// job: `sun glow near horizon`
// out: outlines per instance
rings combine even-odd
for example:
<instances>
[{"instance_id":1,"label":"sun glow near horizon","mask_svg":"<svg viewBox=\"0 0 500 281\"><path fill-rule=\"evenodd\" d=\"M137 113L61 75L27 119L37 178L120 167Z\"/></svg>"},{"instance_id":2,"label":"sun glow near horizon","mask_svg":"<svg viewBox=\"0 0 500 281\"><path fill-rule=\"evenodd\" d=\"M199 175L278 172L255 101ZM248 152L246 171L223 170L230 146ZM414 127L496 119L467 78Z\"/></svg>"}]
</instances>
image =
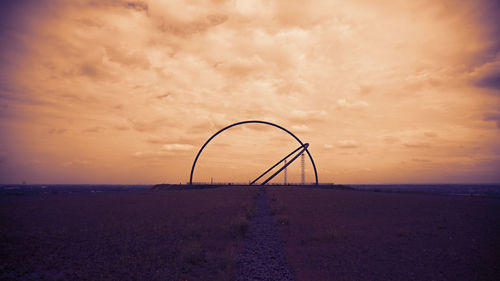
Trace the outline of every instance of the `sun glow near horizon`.
<instances>
[{"instance_id":1,"label":"sun glow near horizon","mask_svg":"<svg viewBox=\"0 0 500 281\"><path fill-rule=\"evenodd\" d=\"M492 1L351 1L56 1L10 1L3 8L0 78L0 176L3 183L27 182L50 183L131 183L186 182L196 153L206 139L222 127L238 121L254 119L274 122L290 130L309 144L322 182L359 183L500 182L500 39L499 5ZM274 130L251 126L229 132L208 147L198 171L201 181L214 176L223 181L245 182L295 148L294 140ZM308 168L308 179L314 176Z\"/></svg>"}]
</instances>

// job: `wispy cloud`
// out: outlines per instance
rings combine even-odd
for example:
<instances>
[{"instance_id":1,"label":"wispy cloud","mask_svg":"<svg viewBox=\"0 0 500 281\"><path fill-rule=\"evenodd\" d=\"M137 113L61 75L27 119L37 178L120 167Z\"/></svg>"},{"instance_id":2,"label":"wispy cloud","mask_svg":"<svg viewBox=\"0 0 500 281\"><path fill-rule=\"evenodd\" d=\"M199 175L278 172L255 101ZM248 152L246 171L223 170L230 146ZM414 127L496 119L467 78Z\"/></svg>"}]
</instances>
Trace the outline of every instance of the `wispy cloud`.
<instances>
[{"instance_id":1,"label":"wispy cloud","mask_svg":"<svg viewBox=\"0 0 500 281\"><path fill-rule=\"evenodd\" d=\"M500 128L500 113L486 113L483 120L488 121L495 121L498 128Z\"/></svg>"},{"instance_id":2,"label":"wispy cloud","mask_svg":"<svg viewBox=\"0 0 500 281\"><path fill-rule=\"evenodd\" d=\"M180 144L175 143L171 144L166 144L162 146L162 150L167 151L189 151L193 149L193 146L189 144Z\"/></svg>"},{"instance_id":3,"label":"wispy cloud","mask_svg":"<svg viewBox=\"0 0 500 281\"><path fill-rule=\"evenodd\" d=\"M430 147L430 143L429 142L417 141L408 141L403 143L404 146L410 148L426 148Z\"/></svg>"},{"instance_id":4,"label":"wispy cloud","mask_svg":"<svg viewBox=\"0 0 500 281\"><path fill-rule=\"evenodd\" d=\"M471 74L471 75L475 81L475 84L481 87L489 88L494 89L496 93L500 93L500 51L492 61L487 62L484 64L476 68Z\"/></svg>"},{"instance_id":5,"label":"wispy cloud","mask_svg":"<svg viewBox=\"0 0 500 281\"><path fill-rule=\"evenodd\" d=\"M352 148L356 148L360 147L360 143L354 140L339 140L337 143L337 147L342 148L350 149Z\"/></svg>"},{"instance_id":6,"label":"wispy cloud","mask_svg":"<svg viewBox=\"0 0 500 281\"><path fill-rule=\"evenodd\" d=\"M346 108L351 108L358 109L368 107L369 105L367 102L363 101L347 101L346 99L342 98L343 99L338 99L336 103L337 108L341 109Z\"/></svg>"},{"instance_id":7,"label":"wispy cloud","mask_svg":"<svg viewBox=\"0 0 500 281\"><path fill-rule=\"evenodd\" d=\"M303 124L301 125L294 125L292 126L292 130L293 132L302 133L310 132L311 130L312 129L308 126Z\"/></svg>"},{"instance_id":8,"label":"wispy cloud","mask_svg":"<svg viewBox=\"0 0 500 281\"><path fill-rule=\"evenodd\" d=\"M295 122L307 122L322 121L326 121L328 117L328 113L326 111L322 110L311 110L307 111L297 110L293 110L290 115L290 119Z\"/></svg>"}]
</instances>

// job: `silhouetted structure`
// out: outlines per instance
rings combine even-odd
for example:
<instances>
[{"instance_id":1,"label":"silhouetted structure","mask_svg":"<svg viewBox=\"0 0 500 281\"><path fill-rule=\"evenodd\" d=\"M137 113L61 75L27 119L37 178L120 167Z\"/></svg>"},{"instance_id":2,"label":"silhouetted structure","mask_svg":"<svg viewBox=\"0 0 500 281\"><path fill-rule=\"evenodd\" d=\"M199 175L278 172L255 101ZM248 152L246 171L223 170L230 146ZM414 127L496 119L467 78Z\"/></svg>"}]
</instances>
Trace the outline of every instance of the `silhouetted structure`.
<instances>
[{"instance_id":1,"label":"silhouetted structure","mask_svg":"<svg viewBox=\"0 0 500 281\"><path fill-rule=\"evenodd\" d=\"M260 184L264 185L271 180L278 174L283 170L285 169L291 164L306 150L309 145L310 144L306 143L305 144L296 149L283 158L270 168L267 170L253 181L250 183L252 184L259 180L262 177L278 165L296 152L300 149L303 149L295 156L281 168L268 178Z\"/></svg>"},{"instance_id":2,"label":"silhouetted structure","mask_svg":"<svg viewBox=\"0 0 500 281\"><path fill-rule=\"evenodd\" d=\"M289 156L303 147L303 151L300 153L306 152L308 155L314 170L315 176L315 181L318 185L318 177L316 167L313 159L310 153L307 149L308 144L304 144L301 140L292 133L286 129L280 126L270 122L257 120L249 120L247 121L243 121L232 124L223 128L217 132L213 135L206 141L198 152L194 160L191 171L189 184L193 184L192 183L193 176L196 163L201 153L211 140L224 131L232 127L244 124L254 123L259 124L269 125L280 129L284 131L293 137L301 146L293 152L276 164L276 165L280 163ZM287 164L289 165L297 157L301 154L298 154L292 161ZM278 173L283 169L282 167ZM271 178L277 174L275 173ZM266 180L263 184L267 183Z\"/></svg>"},{"instance_id":3,"label":"silhouetted structure","mask_svg":"<svg viewBox=\"0 0 500 281\"><path fill-rule=\"evenodd\" d=\"M287 165L287 161L285 158L284 163L285 168L284 173L284 185L288 184L287 183L287 170L286 165L287 167L286 163Z\"/></svg>"},{"instance_id":4,"label":"silhouetted structure","mask_svg":"<svg viewBox=\"0 0 500 281\"><path fill-rule=\"evenodd\" d=\"M305 184L305 162L304 157L305 157L303 153L301 155L301 183L304 184Z\"/></svg>"}]
</instances>

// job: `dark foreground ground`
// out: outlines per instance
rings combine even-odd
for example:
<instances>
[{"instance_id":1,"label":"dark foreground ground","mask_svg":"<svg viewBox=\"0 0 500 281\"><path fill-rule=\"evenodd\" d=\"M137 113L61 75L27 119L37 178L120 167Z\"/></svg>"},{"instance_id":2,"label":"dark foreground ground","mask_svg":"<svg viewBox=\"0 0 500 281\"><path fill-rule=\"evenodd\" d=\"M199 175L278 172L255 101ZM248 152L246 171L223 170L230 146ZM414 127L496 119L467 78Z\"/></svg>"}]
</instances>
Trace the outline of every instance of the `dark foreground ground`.
<instances>
[{"instance_id":1,"label":"dark foreground ground","mask_svg":"<svg viewBox=\"0 0 500 281\"><path fill-rule=\"evenodd\" d=\"M238 188L219 188L178 191L151 191L87 193L25 195L0 197L0 280L234 280L238 254L243 246L244 236L248 228L258 190L253 187Z\"/></svg>"},{"instance_id":2,"label":"dark foreground ground","mask_svg":"<svg viewBox=\"0 0 500 281\"><path fill-rule=\"evenodd\" d=\"M259 190L254 187L233 187L181 190L176 187L157 190L138 189L130 192L114 191L110 192L44 193L21 195L6 194L0 196L0 280L237 280L238 261L252 235L246 234L256 220L255 204ZM393 193L301 187L281 187L266 187L263 199L268 201L279 236L284 255L292 279L301 280L500 280L500 199L408 193Z\"/></svg>"},{"instance_id":3,"label":"dark foreground ground","mask_svg":"<svg viewBox=\"0 0 500 281\"><path fill-rule=\"evenodd\" d=\"M297 280L500 280L500 200L496 199L420 194L391 193L360 191L313 189L290 187L268 187L267 192L278 227L290 268L294 271Z\"/></svg>"}]
</instances>

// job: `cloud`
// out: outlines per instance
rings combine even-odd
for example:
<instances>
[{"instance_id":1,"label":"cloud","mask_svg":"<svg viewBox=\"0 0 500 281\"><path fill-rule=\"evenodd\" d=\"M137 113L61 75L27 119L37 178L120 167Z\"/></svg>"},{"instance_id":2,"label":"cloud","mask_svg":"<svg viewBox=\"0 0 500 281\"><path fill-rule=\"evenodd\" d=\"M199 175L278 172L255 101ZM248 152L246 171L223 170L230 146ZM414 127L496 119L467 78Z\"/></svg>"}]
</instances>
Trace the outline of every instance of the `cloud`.
<instances>
[{"instance_id":1,"label":"cloud","mask_svg":"<svg viewBox=\"0 0 500 281\"><path fill-rule=\"evenodd\" d=\"M498 68L482 77L477 81L477 85L481 87L491 88L496 90L500 90L500 68Z\"/></svg>"},{"instance_id":2,"label":"cloud","mask_svg":"<svg viewBox=\"0 0 500 281\"><path fill-rule=\"evenodd\" d=\"M170 152L164 151L140 151L133 153L133 155L132 156L138 159L154 159L169 158L174 156L174 154Z\"/></svg>"},{"instance_id":3,"label":"cloud","mask_svg":"<svg viewBox=\"0 0 500 281\"><path fill-rule=\"evenodd\" d=\"M143 51L139 50L130 50L122 46L115 46L111 44L105 47L105 53L107 57L111 62L115 62L127 67L135 68L137 67L145 69L148 69L151 65L146 55Z\"/></svg>"},{"instance_id":4,"label":"cloud","mask_svg":"<svg viewBox=\"0 0 500 281\"><path fill-rule=\"evenodd\" d=\"M374 90L374 87L375 86L362 83L363 84L360 84L355 87L360 94L362 95L366 95L370 93Z\"/></svg>"},{"instance_id":5,"label":"cloud","mask_svg":"<svg viewBox=\"0 0 500 281\"><path fill-rule=\"evenodd\" d=\"M124 2L126 6L134 9L140 11L148 11L148 6L147 2L139 1L127 1L125 2Z\"/></svg>"},{"instance_id":6,"label":"cloud","mask_svg":"<svg viewBox=\"0 0 500 281\"><path fill-rule=\"evenodd\" d=\"M347 99L341 98L343 99L338 99L336 103L336 107L339 109L349 108L358 109L365 108L369 106L369 104L365 101L356 101L352 102L345 100Z\"/></svg>"},{"instance_id":7,"label":"cloud","mask_svg":"<svg viewBox=\"0 0 500 281\"><path fill-rule=\"evenodd\" d=\"M484 121L495 121L498 129L499 127L500 129L500 113L486 113L483 118Z\"/></svg>"},{"instance_id":8,"label":"cloud","mask_svg":"<svg viewBox=\"0 0 500 281\"><path fill-rule=\"evenodd\" d=\"M125 131L129 130L129 127L126 125L117 125L113 126L113 128L119 131Z\"/></svg>"},{"instance_id":9,"label":"cloud","mask_svg":"<svg viewBox=\"0 0 500 281\"><path fill-rule=\"evenodd\" d=\"M307 122L320 121L324 121L327 119L328 115L327 111L321 110L313 110L305 111L299 110L295 110L291 112L290 120L294 121L295 122Z\"/></svg>"},{"instance_id":10,"label":"cloud","mask_svg":"<svg viewBox=\"0 0 500 281\"><path fill-rule=\"evenodd\" d=\"M475 81L475 84L479 87L495 89L500 91L500 53L498 53L495 60L488 62L474 70L471 75Z\"/></svg>"},{"instance_id":11,"label":"cloud","mask_svg":"<svg viewBox=\"0 0 500 281\"><path fill-rule=\"evenodd\" d=\"M424 135L427 137L433 138L438 136L438 134L434 132L428 131L423 133L425 134Z\"/></svg>"},{"instance_id":12,"label":"cloud","mask_svg":"<svg viewBox=\"0 0 500 281\"><path fill-rule=\"evenodd\" d=\"M147 11L148 9L148 1L134 0L105 0L101 1L87 1L88 4L93 7L100 8L122 8L134 10L139 11Z\"/></svg>"},{"instance_id":13,"label":"cloud","mask_svg":"<svg viewBox=\"0 0 500 281\"><path fill-rule=\"evenodd\" d=\"M51 129L47 132L50 134L63 134L68 130L64 129Z\"/></svg>"},{"instance_id":14,"label":"cloud","mask_svg":"<svg viewBox=\"0 0 500 281\"><path fill-rule=\"evenodd\" d=\"M93 127L87 128L82 131L85 133L97 133L103 130L103 128L98 126Z\"/></svg>"},{"instance_id":15,"label":"cloud","mask_svg":"<svg viewBox=\"0 0 500 281\"><path fill-rule=\"evenodd\" d=\"M165 151L189 151L193 149L193 145L188 144L184 144L173 143L169 144L166 144L162 146L162 150Z\"/></svg>"},{"instance_id":16,"label":"cloud","mask_svg":"<svg viewBox=\"0 0 500 281\"><path fill-rule=\"evenodd\" d=\"M133 153L133 157L140 159L155 159L170 158L174 156L178 156L177 154L184 152L191 151L194 147L193 145L180 143L169 143L161 146L160 150L138 151Z\"/></svg>"},{"instance_id":17,"label":"cloud","mask_svg":"<svg viewBox=\"0 0 500 281\"><path fill-rule=\"evenodd\" d=\"M163 94L156 96L157 99L162 99L166 98L170 96L170 93L167 93Z\"/></svg>"},{"instance_id":18,"label":"cloud","mask_svg":"<svg viewBox=\"0 0 500 281\"><path fill-rule=\"evenodd\" d=\"M68 161L63 163L64 166L87 166L92 164L92 161L85 159L73 159L75 160Z\"/></svg>"},{"instance_id":19,"label":"cloud","mask_svg":"<svg viewBox=\"0 0 500 281\"><path fill-rule=\"evenodd\" d=\"M404 146L410 148L426 148L430 147L430 143L429 142L419 141L408 141L403 143Z\"/></svg>"},{"instance_id":20,"label":"cloud","mask_svg":"<svg viewBox=\"0 0 500 281\"><path fill-rule=\"evenodd\" d=\"M229 75L239 77L245 77L250 75L259 73L265 70L267 66L266 67L266 62L263 61L261 57L255 55L249 58L241 58L243 57L236 58L228 62L221 63L217 65L217 69L220 69L224 71Z\"/></svg>"},{"instance_id":21,"label":"cloud","mask_svg":"<svg viewBox=\"0 0 500 281\"><path fill-rule=\"evenodd\" d=\"M399 138L392 136L387 136L382 139L387 143L392 144L400 141Z\"/></svg>"},{"instance_id":22,"label":"cloud","mask_svg":"<svg viewBox=\"0 0 500 281\"><path fill-rule=\"evenodd\" d=\"M491 61L491 58L496 56L498 61L498 55L500 52L500 20L498 16L498 12L500 9L500 2L495 0L478 0L478 10L476 14L476 17L479 22L481 26L480 30L483 35L488 41L488 47L479 54L477 59L481 62L487 61Z\"/></svg>"},{"instance_id":23,"label":"cloud","mask_svg":"<svg viewBox=\"0 0 500 281\"><path fill-rule=\"evenodd\" d=\"M291 128L292 133L294 132L299 133L303 133L312 131L311 130L311 128L306 125L302 124L300 125L293 125Z\"/></svg>"},{"instance_id":24,"label":"cloud","mask_svg":"<svg viewBox=\"0 0 500 281\"><path fill-rule=\"evenodd\" d=\"M325 149L345 148L344 155L360 157L351 170L361 170L364 165L378 168L370 173L379 177L365 180L383 181L405 173L389 165L411 159L416 147L427 147L425 158L438 164L437 158L462 153L464 158L490 154L500 141L497 134L485 134L476 113L487 112L482 119L498 126L498 95L482 95L498 89L500 27L493 0L439 2L428 0L401 4L397 1L298 1L156 1L114 0L32 1L10 1L2 12L0 51L0 146L14 155L31 155L50 163L63 163L95 154L95 168L116 163L113 175L141 175L137 181L147 182L164 177L164 171L154 171L149 167L132 174L124 164L135 150L134 158L153 158L164 167L173 167L169 176L182 177L185 173L183 164L192 161L194 146L202 145L211 134L233 122L245 120L267 120L283 126L295 133L307 132L308 141ZM315 155L324 170L338 171L348 158L330 162L329 153ZM62 173L55 165L32 173L44 181L57 180ZM382 136L366 147L354 140L365 140L371 136ZM65 149L68 137L74 141L70 145L80 148L69 155ZM38 140L39 132L53 132L41 144ZM346 148L362 147L366 154L362 155ZM437 136L430 128L439 133L439 146L432 146ZM107 176L111 182L124 177ZM229 142L238 136L225 134ZM271 136L268 141L284 144ZM69 128L64 133L58 134L59 128ZM254 127L259 130L267 130L268 126ZM397 172L382 174L384 169ZM98 171L84 176L92 178ZM385 155L378 158L366 155ZM390 147L384 143L399 144Z\"/></svg>"},{"instance_id":25,"label":"cloud","mask_svg":"<svg viewBox=\"0 0 500 281\"><path fill-rule=\"evenodd\" d=\"M164 118L160 118L155 120L150 120L152 119L141 117L143 118L136 118L127 120L131 123L133 129L137 131L142 133L151 132L155 132L166 126L171 125L171 122L170 122Z\"/></svg>"},{"instance_id":26,"label":"cloud","mask_svg":"<svg viewBox=\"0 0 500 281\"><path fill-rule=\"evenodd\" d=\"M426 163L433 162L427 159L416 158L412 158L412 161L420 163Z\"/></svg>"},{"instance_id":27,"label":"cloud","mask_svg":"<svg viewBox=\"0 0 500 281\"><path fill-rule=\"evenodd\" d=\"M360 143L356 141L352 140L339 140L336 145L337 147L345 149L349 149L356 148L360 147Z\"/></svg>"},{"instance_id":28,"label":"cloud","mask_svg":"<svg viewBox=\"0 0 500 281\"><path fill-rule=\"evenodd\" d=\"M192 36L207 32L210 29L222 24L228 20L228 16L224 14L219 13L214 9L212 13L207 6L204 7L198 6L194 3L177 3L170 1L154 1L156 2L150 3L149 12L156 26L161 32L177 36L184 37Z\"/></svg>"}]
</instances>

